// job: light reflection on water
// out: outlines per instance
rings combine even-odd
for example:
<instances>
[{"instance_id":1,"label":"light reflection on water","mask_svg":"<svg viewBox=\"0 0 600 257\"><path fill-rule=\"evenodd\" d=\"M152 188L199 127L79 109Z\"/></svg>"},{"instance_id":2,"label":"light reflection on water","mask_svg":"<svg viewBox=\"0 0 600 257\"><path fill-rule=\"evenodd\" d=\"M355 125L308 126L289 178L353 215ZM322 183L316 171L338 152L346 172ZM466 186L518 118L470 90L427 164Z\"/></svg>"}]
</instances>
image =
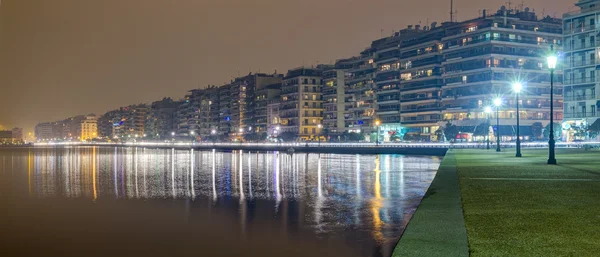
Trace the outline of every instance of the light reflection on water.
<instances>
[{"instance_id":1,"label":"light reflection on water","mask_svg":"<svg viewBox=\"0 0 600 257\"><path fill-rule=\"evenodd\" d=\"M441 160L436 157L390 155L290 154L275 152L228 152L134 148L73 147L63 148L32 149L27 151L27 191L30 198L87 198L98 203L105 199L128 200L192 200L196 202L208 201L212 203L211 211L221 208L224 212L232 212L238 219L241 236L245 235L250 225L257 221L256 216L271 212L273 216L261 216L261 222L276 223L289 234L297 230L308 231L320 240L343 239L347 246L362 256L389 256L396 242L434 176ZM7 172L6 164L14 162L6 160L7 152L1 152L3 172ZM235 200L237 207L230 209L231 200Z\"/></svg>"}]
</instances>

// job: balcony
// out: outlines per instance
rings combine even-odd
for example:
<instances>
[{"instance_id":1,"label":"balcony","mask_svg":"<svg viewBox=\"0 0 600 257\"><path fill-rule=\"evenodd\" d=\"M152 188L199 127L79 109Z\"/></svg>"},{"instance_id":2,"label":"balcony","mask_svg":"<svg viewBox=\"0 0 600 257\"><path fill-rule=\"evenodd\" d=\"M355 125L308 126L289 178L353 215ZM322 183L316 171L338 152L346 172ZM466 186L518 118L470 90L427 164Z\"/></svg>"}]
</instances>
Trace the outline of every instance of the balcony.
<instances>
[{"instance_id":1,"label":"balcony","mask_svg":"<svg viewBox=\"0 0 600 257\"><path fill-rule=\"evenodd\" d=\"M432 100L437 100L441 98L437 96L433 96L435 97L421 97L405 98L401 99L401 102L404 103L419 101Z\"/></svg>"},{"instance_id":2,"label":"balcony","mask_svg":"<svg viewBox=\"0 0 600 257\"><path fill-rule=\"evenodd\" d=\"M597 81L599 80L594 77L585 77L585 78L567 79L566 78L563 82L563 85L568 86L576 85L581 84L587 84L599 82Z\"/></svg>"},{"instance_id":3,"label":"balcony","mask_svg":"<svg viewBox=\"0 0 600 257\"><path fill-rule=\"evenodd\" d=\"M568 62L566 62L564 68L575 68L585 66L592 66L598 64L598 62L594 59L590 60L583 60Z\"/></svg>"},{"instance_id":4,"label":"balcony","mask_svg":"<svg viewBox=\"0 0 600 257\"><path fill-rule=\"evenodd\" d=\"M418 112L435 111L440 111L441 109L441 107L417 107L419 108L411 109L402 109L402 113L413 113Z\"/></svg>"},{"instance_id":5,"label":"balcony","mask_svg":"<svg viewBox=\"0 0 600 257\"><path fill-rule=\"evenodd\" d=\"M564 113L564 117L567 118L593 118L598 117L600 116L600 112L574 112L569 113Z\"/></svg>"},{"instance_id":6,"label":"balcony","mask_svg":"<svg viewBox=\"0 0 600 257\"><path fill-rule=\"evenodd\" d=\"M597 98L593 95L582 95L580 96L566 96L564 97L564 101L576 101L593 100Z\"/></svg>"}]
</instances>

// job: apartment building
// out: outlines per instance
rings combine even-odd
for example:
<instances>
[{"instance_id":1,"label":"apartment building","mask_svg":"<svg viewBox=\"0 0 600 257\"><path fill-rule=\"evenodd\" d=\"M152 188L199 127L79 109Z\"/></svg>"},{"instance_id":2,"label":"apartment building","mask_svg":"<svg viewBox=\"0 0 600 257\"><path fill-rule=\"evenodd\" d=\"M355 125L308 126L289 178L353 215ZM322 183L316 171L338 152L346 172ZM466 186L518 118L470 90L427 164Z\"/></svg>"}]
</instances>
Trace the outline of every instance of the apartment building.
<instances>
[{"instance_id":1,"label":"apartment building","mask_svg":"<svg viewBox=\"0 0 600 257\"><path fill-rule=\"evenodd\" d=\"M499 97L503 99L503 105L500 109L500 132L504 140L514 140L516 136L516 96L512 89L513 83L521 83L525 86L519 98L521 124L520 135L525 139L540 139L541 135L534 135L531 127L536 123L546 126L550 121L550 72L545 61L552 45L556 51L562 49L561 20L548 17L540 19L527 8L523 10L507 9L503 7L493 15L487 16L485 12L482 17L458 23L445 24L445 34L442 39L443 69L444 84L441 91L443 114L443 120L452 122L461 127L461 138L471 139L472 133L476 127L486 123L488 116L484 112L484 107L493 105L493 99ZM554 119L559 122L563 117L563 106L562 71L557 71L555 75L554 92Z\"/></svg>"},{"instance_id":2,"label":"apartment building","mask_svg":"<svg viewBox=\"0 0 600 257\"><path fill-rule=\"evenodd\" d=\"M295 134L302 140L315 140L322 132L319 125L322 127L323 105L321 92L322 86L322 79L321 77L324 66L320 66L316 68L301 67L294 69L288 71L282 82L280 111L281 125L281 133L289 132Z\"/></svg>"},{"instance_id":3,"label":"apartment building","mask_svg":"<svg viewBox=\"0 0 600 257\"><path fill-rule=\"evenodd\" d=\"M563 58L564 80L564 117L565 125L562 127L566 129L565 139L569 141L577 139L586 139L584 138L577 138L577 128L584 128L597 122L600 117L600 81L597 69L598 64L600 64L600 39L598 39L600 32L600 0L579 0L575 5L580 9L564 14L563 18L564 54Z\"/></svg>"}]
</instances>

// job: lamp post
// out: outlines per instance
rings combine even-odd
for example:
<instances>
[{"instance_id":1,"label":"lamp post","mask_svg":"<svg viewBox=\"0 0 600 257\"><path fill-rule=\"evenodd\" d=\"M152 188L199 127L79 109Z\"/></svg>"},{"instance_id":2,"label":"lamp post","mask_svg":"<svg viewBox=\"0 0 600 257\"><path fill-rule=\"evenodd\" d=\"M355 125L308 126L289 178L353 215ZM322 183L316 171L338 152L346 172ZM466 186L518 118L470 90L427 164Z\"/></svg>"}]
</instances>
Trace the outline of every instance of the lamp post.
<instances>
[{"instance_id":1,"label":"lamp post","mask_svg":"<svg viewBox=\"0 0 600 257\"><path fill-rule=\"evenodd\" d=\"M500 138L499 119L499 109L502 104L502 100L501 98L498 98L494 99L494 104L496 108L496 117L497 121L496 132L496 139L497 141L496 152L501 152L500 143Z\"/></svg>"},{"instance_id":2,"label":"lamp post","mask_svg":"<svg viewBox=\"0 0 600 257\"><path fill-rule=\"evenodd\" d=\"M516 132L517 130L516 147L516 157L522 157L520 143L520 121L519 102L519 98L520 90L521 92L523 85L519 82L517 82L513 84L513 90L516 94L516 111L517 127Z\"/></svg>"},{"instance_id":3,"label":"lamp post","mask_svg":"<svg viewBox=\"0 0 600 257\"><path fill-rule=\"evenodd\" d=\"M484 111L486 114L487 124L486 131L487 129L486 142L486 150L487 148L489 151L490 148L489 131L490 117L492 110L492 108L488 106L489 107L485 107Z\"/></svg>"},{"instance_id":4,"label":"lamp post","mask_svg":"<svg viewBox=\"0 0 600 257\"><path fill-rule=\"evenodd\" d=\"M553 45L550 46L551 54L547 59L548 67L550 70L550 109L550 124L549 147L549 155L547 163L551 165L556 165L557 163L555 156L555 150L554 127L553 98L553 85L554 71L556 67L557 61L557 57L554 53L553 49Z\"/></svg>"},{"instance_id":5,"label":"lamp post","mask_svg":"<svg viewBox=\"0 0 600 257\"><path fill-rule=\"evenodd\" d=\"M318 140L318 144L320 148L321 143L320 145L320 140L322 124L319 124L317 125L318 129L318 134L317 132Z\"/></svg>"},{"instance_id":6,"label":"lamp post","mask_svg":"<svg viewBox=\"0 0 600 257\"><path fill-rule=\"evenodd\" d=\"M378 120L375 121L376 127L376 144L378 147L379 143L379 136L380 130L379 132L380 121Z\"/></svg>"}]
</instances>

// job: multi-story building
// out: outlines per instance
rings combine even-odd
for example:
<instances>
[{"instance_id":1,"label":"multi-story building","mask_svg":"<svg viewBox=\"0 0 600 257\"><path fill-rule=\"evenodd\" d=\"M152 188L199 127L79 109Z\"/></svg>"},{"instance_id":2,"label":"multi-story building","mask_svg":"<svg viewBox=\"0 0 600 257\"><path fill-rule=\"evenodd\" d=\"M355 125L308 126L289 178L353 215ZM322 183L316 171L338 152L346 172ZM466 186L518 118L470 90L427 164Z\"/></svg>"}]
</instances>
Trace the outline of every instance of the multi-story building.
<instances>
[{"instance_id":1,"label":"multi-story building","mask_svg":"<svg viewBox=\"0 0 600 257\"><path fill-rule=\"evenodd\" d=\"M344 69L339 69L336 64L336 69L327 70L322 73L323 85L322 93L323 95L323 128L328 132L328 136L334 135L339 135L345 132L348 127L346 123L349 114L347 110L350 106L347 107L346 104L352 105L352 102L345 102L346 97L345 88L346 90L345 75L346 73Z\"/></svg>"},{"instance_id":2,"label":"multi-story building","mask_svg":"<svg viewBox=\"0 0 600 257\"><path fill-rule=\"evenodd\" d=\"M193 89L186 94L182 104L178 106L177 113L177 118L178 122L176 135L182 137L196 137L200 130L200 111L205 89Z\"/></svg>"},{"instance_id":3,"label":"multi-story building","mask_svg":"<svg viewBox=\"0 0 600 257\"><path fill-rule=\"evenodd\" d=\"M178 106L182 104L182 102L174 101L170 98L163 98L162 100L153 102L150 106L150 108L146 117L145 126L145 133L147 139L162 139L169 138L172 132L174 132L177 124L176 119L176 113Z\"/></svg>"},{"instance_id":4,"label":"multi-story building","mask_svg":"<svg viewBox=\"0 0 600 257\"><path fill-rule=\"evenodd\" d=\"M98 137L97 120L97 116L93 115L88 115L79 123L80 129L79 127L80 132L79 137L81 141L88 141L94 139Z\"/></svg>"},{"instance_id":5,"label":"multi-story building","mask_svg":"<svg viewBox=\"0 0 600 257\"><path fill-rule=\"evenodd\" d=\"M231 84L227 84L219 87L219 118L218 129L217 127L219 137L224 138L228 138L232 132L231 115Z\"/></svg>"},{"instance_id":6,"label":"multi-story building","mask_svg":"<svg viewBox=\"0 0 600 257\"><path fill-rule=\"evenodd\" d=\"M445 34L442 40L443 68L444 85L441 92L443 120L452 122L462 128L461 138L469 138L476 127L486 123L487 118L483 108L492 105L494 98L500 97L505 100L499 114L501 120L499 129L505 140L513 140L516 135L516 98L511 86L515 83L522 83L525 89L519 94L521 135L525 140L542 137L534 134L531 128L534 123L540 123L544 126L550 122L550 73L545 58L552 44L558 50L562 49L561 20L548 17L540 19L526 7L524 11L506 9L502 7L495 15L486 16L485 11L483 17L458 23L444 24ZM554 119L558 121L563 119L562 70L555 73L554 93ZM421 131L433 133L433 127L428 131Z\"/></svg>"},{"instance_id":7,"label":"multi-story building","mask_svg":"<svg viewBox=\"0 0 600 257\"><path fill-rule=\"evenodd\" d=\"M215 133L218 126L219 118L219 88L215 86L209 86L204 90L204 94L201 96L199 114L199 129L198 134L201 139L207 139L211 134L214 129Z\"/></svg>"},{"instance_id":8,"label":"multi-story building","mask_svg":"<svg viewBox=\"0 0 600 257\"><path fill-rule=\"evenodd\" d=\"M281 87L281 83L274 84L268 85L256 91L253 106L248 109L252 110L252 119L248 123L255 127L254 132L262 134L268 134L269 130L269 126L272 121L269 115L269 104L275 100L280 98Z\"/></svg>"},{"instance_id":9,"label":"multi-story building","mask_svg":"<svg viewBox=\"0 0 600 257\"><path fill-rule=\"evenodd\" d=\"M126 140L132 138L142 138L145 133L146 116L149 108L146 104L140 104L136 105L132 105L120 108L106 113L99 118L97 120L98 133L100 137L110 140Z\"/></svg>"},{"instance_id":10,"label":"multi-story building","mask_svg":"<svg viewBox=\"0 0 600 257\"><path fill-rule=\"evenodd\" d=\"M267 109L267 123L268 138L276 138L281 131L281 123L280 112L281 98L276 98L268 102Z\"/></svg>"},{"instance_id":11,"label":"multi-story building","mask_svg":"<svg viewBox=\"0 0 600 257\"><path fill-rule=\"evenodd\" d=\"M323 109L323 105L321 92L322 86L322 80L321 76L324 66L320 66L316 68L299 67L288 71L282 83L280 113L282 133L289 132L294 134L303 140L316 140L322 132L318 125L322 125Z\"/></svg>"},{"instance_id":12,"label":"multi-story building","mask_svg":"<svg viewBox=\"0 0 600 257\"><path fill-rule=\"evenodd\" d=\"M564 14L563 18L564 52L564 107L565 123L569 125L564 128L569 128L565 134L567 140L580 139L576 137L576 128L584 128L596 122L600 117L600 75L598 75L597 67L600 63L600 39L598 39L600 32L600 0L579 0L575 5L580 9Z\"/></svg>"},{"instance_id":13,"label":"multi-story building","mask_svg":"<svg viewBox=\"0 0 600 257\"><path fill-rule=\"evenodd\" d=\"M249 75L237 78L232 81L230 87L231 95L230 102L231 118L230 122L232 127L231 129L234 133L230 135L230 139L236 139L241 140L244 135L264 132L265 126L256 126L260 122L256 120L267 115L263 109L257 110L257 98L258 94L265 93L265 88L268 96L268 91L267 86L272 84L281 83L282 75L278 74L266 74L260 73L254 74L250 73ZM275 91L271 90L272 95ZM259 113L257 111L263 111Z\"/></svg>"},{"instance_id":14,"label":"multi-story building","mask_svg":"<svg viewBox=\"0 0 600 257\"><path fill-rule=\"evenodd\" d=\"M43 122L45 123L40 123L35 126L35 136L38 141L41 141L52 140L56 138L54 135L54 127L55 127L53 122Z\"/></svg>"},{"instance_id":15,"label":"multi-story building","mask_svg":"<svg viewBox=\"0 0 600 257\"><path fill-rule=\"evenodd\" d=\"M24 140L23 130L24 129L15 127L15 128L12 129L12 137L14 141L19 142L23 142Z\"/></svg>"},{"instance_id":16,"label":"multi-story building","mask_svg":"<svg viewBox=\"0 0 600 257\"><path fill-rule=\"evenodd\" d=\"M0 145L9 145L14 143L12 132L13 131L7 130L0 130Z\"/></svg>"}]
</instances>

